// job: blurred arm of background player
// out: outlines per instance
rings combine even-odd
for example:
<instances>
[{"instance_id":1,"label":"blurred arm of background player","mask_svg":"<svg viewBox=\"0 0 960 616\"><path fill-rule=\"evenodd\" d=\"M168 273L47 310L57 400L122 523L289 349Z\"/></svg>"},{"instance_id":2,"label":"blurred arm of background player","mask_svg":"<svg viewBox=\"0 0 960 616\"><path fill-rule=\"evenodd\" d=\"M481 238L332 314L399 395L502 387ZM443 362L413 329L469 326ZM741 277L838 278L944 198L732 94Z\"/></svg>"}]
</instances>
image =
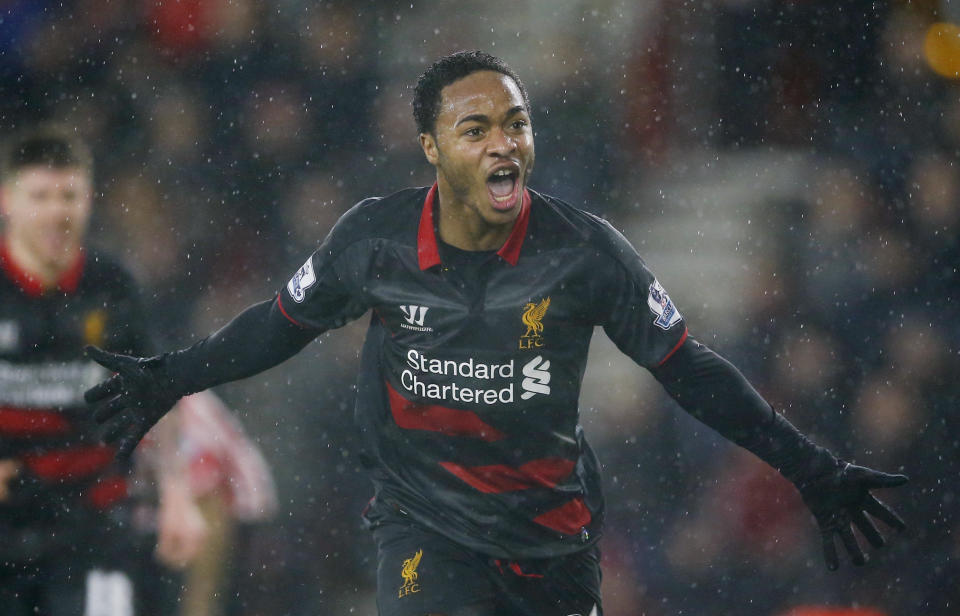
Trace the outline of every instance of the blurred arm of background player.
<instances>
[{"instance_id":1,"label":"blurred arm of background player","mask_svg":"<svg viewBox=\"0 0 960 616\"><path fill-rule=\"evenodd\" d=\"M156 556L162 564L175 569L182 569L195 559L202 549L208 532L207 524L191 489L187 457L181 449L182 411L179 404L175 411L159 422L150 435L156 443L154 458L150 467L154 474L158 493L157 536Z\"/></svg>"},{"instance_id":2,"label":"blurred arm of background player","mask_svg":"<svg viewBox=\"0 0 960 616\"><path fill-rule=\"evenodd\" d=\"M159 499L156 515L157 544L156 555L163 565L184 570L179 598L179 612L182 616L218 613L226 590L230 586L229 571L237 550L243 548L238 526L263 522L274 516L278 508L276 488L268 465L256 443L249 438L230 410L213 392L205 391L183 398L175 407L176 421L170 421L165 417L136 450L136 463L147 476L155 478ZM172 441L158 442L157 436L168 439L176 437L176 447L171 451ZM197 504L202 518L197 519L193 502ZM171 460L175 461L176 469L165 468Z\"/></svg>"},{"instance_id":3,"label":"blurred arm of background player","mask_svg":"<svg viewBox=\"0 0 960 616\"><path fill-rule=\"evenodd\" d=\"M0 459L0 503L5 502L8 497L10 488L9 484L19 473L20 464L16 459Z\"/></svg>"}]
</instances>

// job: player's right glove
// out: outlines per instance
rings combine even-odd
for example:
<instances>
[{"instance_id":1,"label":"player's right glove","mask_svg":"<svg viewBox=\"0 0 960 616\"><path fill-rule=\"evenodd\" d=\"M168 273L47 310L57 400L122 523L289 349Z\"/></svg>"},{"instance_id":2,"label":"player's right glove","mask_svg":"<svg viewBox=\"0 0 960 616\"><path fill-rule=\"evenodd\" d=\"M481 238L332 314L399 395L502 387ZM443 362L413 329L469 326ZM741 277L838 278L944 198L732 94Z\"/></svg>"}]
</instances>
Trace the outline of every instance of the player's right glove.
<instances>
[{"instance_id":1,"label":"player's right glove","mask_svg":"<svg viewBox=\"0 0 960 616\"><path fill-rule=\"evenodd\" d=\"M85 350L88 357L116 374L86 391L84 395L85 401L92 407L94 420L107 426L102 438L109 443L115 443L118 449L117 456L122 459L128 459L142 438L174 405L187 392L179 390L167 374L163 356L141 358L107 352L94 346L88 346Z\"/></svg>"},{"instance_id":2,"label":"player's right glove","mask_svg":"<svg viewBox=\"0 0 960 616\"><path fill-rule=\"evenodd\" d=\"M905 530L906 524L893 510L870 493L871 489L896 487L904 484L909 480L905 475L889 474L838 460L834 468L797 485L804 501L815 517L821 532L824 554L828 569L832 571L840 567L834 538L838 533L854 565L863 565L868 560L850 526L854 524L871 545L878 548L884 545L885 540L867 514L883 522L888 526L898 531Z\"/></svg>"}]
</instances>

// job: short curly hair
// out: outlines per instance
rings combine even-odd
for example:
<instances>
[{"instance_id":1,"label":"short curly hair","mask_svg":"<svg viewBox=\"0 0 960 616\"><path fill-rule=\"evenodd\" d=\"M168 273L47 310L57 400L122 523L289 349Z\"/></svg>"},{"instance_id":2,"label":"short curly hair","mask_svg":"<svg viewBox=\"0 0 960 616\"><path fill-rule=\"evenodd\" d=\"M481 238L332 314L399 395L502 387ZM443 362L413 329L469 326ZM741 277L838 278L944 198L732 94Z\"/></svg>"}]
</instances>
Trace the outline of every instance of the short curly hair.
<instances>
[{"instance_id":1,"label":"short curly hair","mask_svg":"<svg viewBox=\"0 0 960 616\"><path fill-rule=\"evenodd\" d=\"M413 113L418 133L429 133L433 134L440 107L442 89L447 86L473 73L481 71L494 71L510 77L516 84L522 96L524 105L529 113L530 107L527 92L518 75L501 59L479 50L457 52L441 58L432 64L418 79L414 90Z\"/></svg>"}]
</instances>

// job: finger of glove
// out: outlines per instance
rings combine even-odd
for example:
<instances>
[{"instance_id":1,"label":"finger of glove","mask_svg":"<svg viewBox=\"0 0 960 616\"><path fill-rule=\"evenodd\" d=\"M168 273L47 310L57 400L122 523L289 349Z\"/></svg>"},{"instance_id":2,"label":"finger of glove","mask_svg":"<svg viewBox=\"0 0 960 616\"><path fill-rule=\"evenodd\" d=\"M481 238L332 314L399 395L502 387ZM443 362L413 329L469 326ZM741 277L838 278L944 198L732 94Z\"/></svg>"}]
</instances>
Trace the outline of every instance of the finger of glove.
<instances>
[{"instance_id":1,"label":"finger of glove","mask_svg":"<svg viewBox=\"0 0 960 616\"><path fill-rule=\"evenodd\" d=\"M869 489L880 488L886 488L897 487L906 484L909 480L907 476L900 474L892 474L871 470L871 474L867 477L866 484Z\"/></svg>"},{"instance_id":2,"label":"finger of glove","mask_svg":"<svg viewBox=\"0 0 960 616\"><path fill-rule=\"evenodd\" d=\"M887 505L870 494L864 501L862 505L862 509L888 526L898 531L903 531L906 527L905 522Z\"/></svg>"},{"instance_id":3,"label":"finger of glove","mask_svg":"<svg viewBox=\"0 0 960 616\"><path fill-rule=\"evenodd\" d=\"M107 422L121 411L129 406L125 396L118 396L110 400L99 404L94 407L93 417L96 422L101 424Z\"/></svg>"},{"instance_id":4,"label":"finger of glove","mask_svg":"<svg viewBox=\"0 0 960 616\"><path fill-rule=\"evenodd\" d=\"M123 436L125 432L135 428L137 420L129 414L124 414L115 418L106 425L105 429L101 432L100 437L103 442L110 444L116 444Z\"/></svg>"},{"instance_id":5,"label":"finger of glove","mask_svg":"<svg viewBox=\"0 0 960 616\"><path fill-rule=\"evenodd\" d=\"M828 570L835 571L839 568L839 560L836 547L833 536L833 530L829 529L821 529L821 536L824 556Z\"/></svg>"},{"instance_id":6,"label":"finger of glove","mask_svg":"<svg viewBox=\"0 0 960 616\"><path fill-rule=\"evenodd\" d=\"M881 488L896 487L902 485L908 481L907 476L900 474L892 474L857 465L848 464L843 471L843 477L845 481L850 482L862 483L868 488Z\"/></svg>"},{"instance_id":7,"label":"finger of glove","mask_svg":"<svg viewBox=\"0 0 960 616\"><path fill-rule=\"evenodd\" d=\"M846 549L849 554L854 565L861 566L867 562L867 558L857 540L850 525L848 524L842 524L838 530L842 541Z\"/></svg>"},{"instance_id":8,"label":"finger of glove","mask_svg":"<svg viewBox=\"0 0 960 616\"><path fill-rule=\"evenodd\" d=\"M851 519L856 526L873 547L880 548L885 544L885 540L871 520L861 511L857 511L852 514Z\"/></svg>"},{"instance_id":9,"label":"finger of glove","mask_svg":"<svg viewBox=\"0 0 960 616\"><path fill-rule=\"evenodd\" d=\"M84 394L84 400L89 404L93 404L105 399L113 396L120 392L124 381L120 375L116 374L88 389Z\"/></svg>"},{"instance_id":10,"label":"finger of glove","mask_svg":"<svg viewBox=\"0 0 960 616\"><path fill-rule=\"evenodd\" d=\"M137 363L137 358L125 355L108 352L95 346L89 345L84 349L87 356L106 368L116 373L120 373Z\"/></svg>"},{"instance_id":11,"label":"finger of glove","mask_svg":"<svg viewBox=\"0 0 960 616\"><path fill-rule=\"evenodd\" d=\"M126 433L119 441L117 445L117 455L118 459L125 461L129 460L140 441L146 433L148 429L144 426L138 424Z\"/></svg>"}]
</instances>

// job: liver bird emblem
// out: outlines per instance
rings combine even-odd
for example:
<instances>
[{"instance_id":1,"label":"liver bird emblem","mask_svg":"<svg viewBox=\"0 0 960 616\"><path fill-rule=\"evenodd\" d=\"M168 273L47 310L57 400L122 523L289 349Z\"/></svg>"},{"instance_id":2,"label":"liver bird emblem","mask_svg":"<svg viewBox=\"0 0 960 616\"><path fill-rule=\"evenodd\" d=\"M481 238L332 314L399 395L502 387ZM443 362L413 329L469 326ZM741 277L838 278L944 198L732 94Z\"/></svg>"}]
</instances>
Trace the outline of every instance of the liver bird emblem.
<instances>
[{"instance_id":1,"label":"liver bird emblem","mask_svg":"<svg viewBox=\"0 0 960 616\"><path fill-rule=\"evenodd\" d=\"M412 558L406 559L403 561L401 573L405 585L410 584L416 581L418 577L418 574L416 570L422 557L422 550L419 550Z\"/></svg>"},{"instance_id":2,"label":"liver bird emblem","mask_svg":"<svg viewBox=\"0 0 960 616\"><path fill-rule=\"evenodd\" d=\"M527 330L523 337L539 336L544 328L542 321L550 304L550 296L538 302L540 304L531 303L527 303L524 308L522 319L523 324L527 326Z\"/></svg>"}]
</instances>

